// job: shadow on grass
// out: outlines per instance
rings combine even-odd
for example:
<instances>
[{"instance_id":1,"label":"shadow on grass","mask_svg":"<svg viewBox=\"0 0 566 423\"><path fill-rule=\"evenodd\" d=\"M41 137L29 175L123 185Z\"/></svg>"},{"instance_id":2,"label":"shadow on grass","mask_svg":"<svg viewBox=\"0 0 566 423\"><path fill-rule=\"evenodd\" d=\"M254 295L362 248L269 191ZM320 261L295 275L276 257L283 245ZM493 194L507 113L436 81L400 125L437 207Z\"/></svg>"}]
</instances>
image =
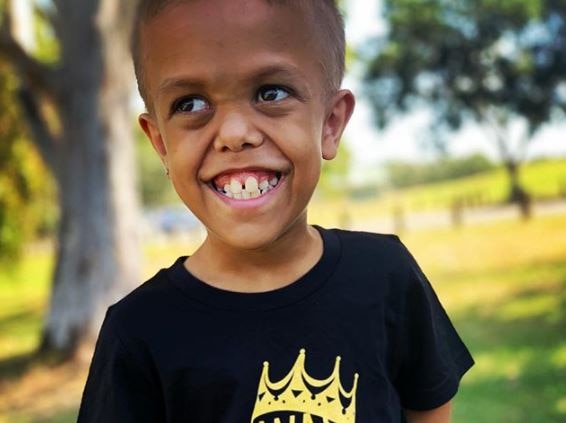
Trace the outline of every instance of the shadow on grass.
<instances>
[{"instance_id":1,"label":"shadow on grass","mask_svg":"<svg viewBox=\"0 0 566 423\"><path fill-rule=\"evenodd\" d=\"M21 345L25 343L30 336L36 336L40 321L40 317L35 309L25 309L3 316L0 320L0 332L5 343ZM0 359L0 381L6 382L6 381L19 378L38 362L40 359L36 353L22 348L13 355L8 355L6 358ZM5 350L2 355L7 356Z\"/></svg>"},{"instance_id":2,"label":"shadow on grass","mask_svg":"<svg viewBox=\"0 0 566 423\"><path fill-rule=\"evenodd\" d=\"M3 333L8 330L15 326L20 326L24 322L34 321L38 318L36 310L31 309L16 311L18 312L11 313L1 318L0 319L0 332Z\"/></svg>"},{"instance_id":3,"label":"shadow on grass","mask_svg":"<svg viewBox=\"0 0 566 423\"><path fill-rule=\"evenodd\" d=\"M39 360L36 354L34 352L28 353L10 357L0 361L0 380L5 382L19 378L35 365Z\"/></svg>"},{"instance_id":4,"label":"shadow on grass","mask_svg":"<svg viewBox=\"0 0 566 423\"><path fill-rule=\"evenodd\" d=\"M39 317L37 311L30 308L3 316L0 320L0 332L5 340L10 338L12 343L20 343L21 340L29 336L31 331L37 327L39 323ZM13 355L8 355L6 358L0 359L0 380L4 382L19 378L37 363L40 359L34 350Z\"/></svg>"},{"instance_id":5,"label":"shadow on grass","mask_svg":"<svg viewBox=\"0 0 566 423\"><path fill-rule=\"evenodd\" d=\"M454 322L476 360L476 365L464 379L461 391L456 400L454 420L463 423L491 422L506 423L557 423L566 421L566 312L566 275L561 273L561 281L551 289L547 286L536 288L526 286L499 303L490 303L489 308L480 303L452 315Z\"/></svg>"},{"instance_id":6,"label":"shadow on grass","mask_svg":"<svg viewBox=\"0 0 566 423\"><path fill-rule=\"evenodd\" d=\"M48 354L37 350L37 341L40 337L41 323L41 314L36 308L32 308L8 314L0 319L0 332L2 335L2 341L10 345L19 345L14 354L9 354L10 350L6 351L0 351L4 358L0 358L0 382L6 382L11 381L19 378L32 369L36 367L43 367L50 368L55 367L63 363L68 356L61 354ZM2 342L0 342L0 348L2 348Z\"/></svg>"},{"instance_id":7,"label":"shadow on grass","mask_svg":"<svg viewBox=\"0 0 566 423\"><path fill-rule=\"evenodd\" d=\"M10 415L9 420L1 420L11 423L74 423L77 421L78 413L77 407L73 407L68 409L64 408L54 413L45 413L42 415L31 415L28 413L15 413Z\"/></svg>"},{"instance_id":8,"label":"shadow on grass","mask_svg":"<svg viewBox=\"0 0 566 423\"><path fill-rule=\"evenodd\" d=\"M34 418L30 423L73 423L77 421L78 413L77 408L71 408L73 409L63 410L59 411L57 414L49 416L43 417Z\"/></svg>"}]
</instances>

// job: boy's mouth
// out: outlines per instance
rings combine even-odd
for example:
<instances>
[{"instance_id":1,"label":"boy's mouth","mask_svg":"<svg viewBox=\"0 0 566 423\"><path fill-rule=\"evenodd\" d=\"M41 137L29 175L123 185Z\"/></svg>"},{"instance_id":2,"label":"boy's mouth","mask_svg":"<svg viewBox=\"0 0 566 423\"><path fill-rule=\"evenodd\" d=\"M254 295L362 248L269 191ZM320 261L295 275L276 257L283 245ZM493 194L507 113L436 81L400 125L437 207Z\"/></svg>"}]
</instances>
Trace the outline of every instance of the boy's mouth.
<instances>
[{"instance_id":1,"label":"boy's mouth","mask_svg":"<svg viewBox=\"0 0 566 423\"><path fill-rule=\"evenodd\" d=\"M282 173L274 171L265 171L243 171L228 173L223 173L212 180L212 186L217 192L226 197L238 200L245 200L258 198L266 194L278 186L282 178Z\"/></svg>"}]
</instances>

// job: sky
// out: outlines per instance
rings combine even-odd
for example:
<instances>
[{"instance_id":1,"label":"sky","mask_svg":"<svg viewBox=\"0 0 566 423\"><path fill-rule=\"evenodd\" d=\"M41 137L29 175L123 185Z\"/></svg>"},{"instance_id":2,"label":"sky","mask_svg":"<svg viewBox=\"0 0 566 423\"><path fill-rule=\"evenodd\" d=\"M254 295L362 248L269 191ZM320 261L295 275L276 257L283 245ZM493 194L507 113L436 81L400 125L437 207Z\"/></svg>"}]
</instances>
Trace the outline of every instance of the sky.
<instances>
[{"instance_id":1,"label":"sky","mask_svg":"<svg viewBox=\"0 0 566 423\"><path fill-rule=\"evenodd\" d=\"M421 137L428 127L426 110L401 117L390 125L385 131L378 131L372 123L372 114L368 103L364 98L361 84L362 68L350 65L343 86L353 91L357 99L356 109L344 135L344 142L352 153L354 162L352 178L354 183L380 176L383 162L394 159L417 161L432 157L422 146L426 141ZM380 17L380 2L375 0L347 0L346 38L349 46L355 49L372 37L386 34L386 25ZM496 161L499 157L496 149L486 134L486 129L470 124L460 131L450 135L449 151L456 157L480 151ZM566 123L544 126L530 143L527 152L529 158L542 157L566 156ZM521 128L518 122L513 129L518 132Z\"/></svg>"}]
</instances>

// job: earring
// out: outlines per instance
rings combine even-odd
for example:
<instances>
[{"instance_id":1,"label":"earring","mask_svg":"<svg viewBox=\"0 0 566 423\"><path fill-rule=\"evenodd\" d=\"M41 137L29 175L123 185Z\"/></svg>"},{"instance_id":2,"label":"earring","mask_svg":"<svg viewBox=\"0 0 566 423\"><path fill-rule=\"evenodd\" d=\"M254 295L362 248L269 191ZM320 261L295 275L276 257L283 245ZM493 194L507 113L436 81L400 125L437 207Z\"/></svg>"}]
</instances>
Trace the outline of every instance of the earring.
<instances>
[{"instance_id":1,"label":"earring","mask_svg":"<svg viewBox=\"0 0 566 423\"><path fill-rule=\"evenodd\" d=\"M168 177L170 176L170 172L168 167L166 167L165 170L166 176Z\"/></svg>"}]
</instances>

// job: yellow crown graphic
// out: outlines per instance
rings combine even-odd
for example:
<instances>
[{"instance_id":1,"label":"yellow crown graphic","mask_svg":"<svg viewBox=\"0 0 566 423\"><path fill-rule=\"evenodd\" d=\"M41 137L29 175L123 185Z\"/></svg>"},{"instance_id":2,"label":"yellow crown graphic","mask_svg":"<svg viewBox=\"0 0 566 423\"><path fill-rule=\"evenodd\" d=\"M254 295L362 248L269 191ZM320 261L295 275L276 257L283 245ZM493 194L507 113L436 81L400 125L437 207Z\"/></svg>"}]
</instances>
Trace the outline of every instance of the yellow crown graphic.
<instances>
[{"instance_id":1,"label":"yellow crown graphic","mask_svg":"<svg viewBox=\"0 0 566 423\"><path fill-rule=\"evenodd\" d=\"M254 409L252 417L252 423L355 423L356 408L355 399L359 374L355 373L352 389L347 393L340 381L340 356L336 357L334 369L331 375L327 379L319 380L308 375L305 369L306 352L302 348L297 359L288 375L278 382L272 382L269 378L269 362L264 362Z\"/></svg>"}]
</instances>

